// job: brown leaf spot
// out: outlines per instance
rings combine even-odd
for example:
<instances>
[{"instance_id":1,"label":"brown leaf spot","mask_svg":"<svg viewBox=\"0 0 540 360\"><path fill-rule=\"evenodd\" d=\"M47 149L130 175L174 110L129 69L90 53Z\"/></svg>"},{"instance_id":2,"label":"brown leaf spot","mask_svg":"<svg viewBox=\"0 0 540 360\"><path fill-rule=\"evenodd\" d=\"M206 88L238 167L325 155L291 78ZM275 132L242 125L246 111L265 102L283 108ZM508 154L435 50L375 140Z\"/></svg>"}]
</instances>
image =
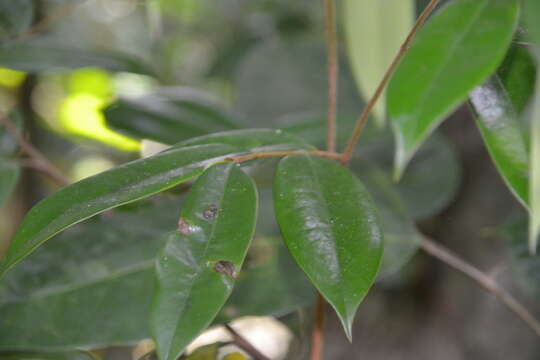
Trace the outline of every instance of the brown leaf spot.
<instances>
[{"instance_id":1,"label":"brown leaf spot","mask_svg":"<svg viewBox=\"0 0 540 360\"><path fill-rule=\"evenodd\" d=\"M218 208L214 205L210 205L203 213L203 217L206 219L209 219L214 218L218 211Z\"/></svg>"},{"instance_id":2,"label":"brown leaf spot","mask_svg":"<svg viewBox=\"0 0 540 360\"><path fill-rule=\"evenodd\" d=\"M224 260L221 260L216 262L212 262L212 264L214 264L213 270L220 274L228 276L234 279L236 279L238 275L236 271L235 265L232 262Z\"/></svg>"},{"instance_id":3,"label":"brown leaf spot","mask_svg":"<svg viewBox=\"0 0 540 360\"><path fill-rule=\"evenodd\" d=\"M188 235L190 232L189 225L185 219L184 218L180 218L178 222L178 224L177 231L184 235Z\"/></svg>"}]
</instances>

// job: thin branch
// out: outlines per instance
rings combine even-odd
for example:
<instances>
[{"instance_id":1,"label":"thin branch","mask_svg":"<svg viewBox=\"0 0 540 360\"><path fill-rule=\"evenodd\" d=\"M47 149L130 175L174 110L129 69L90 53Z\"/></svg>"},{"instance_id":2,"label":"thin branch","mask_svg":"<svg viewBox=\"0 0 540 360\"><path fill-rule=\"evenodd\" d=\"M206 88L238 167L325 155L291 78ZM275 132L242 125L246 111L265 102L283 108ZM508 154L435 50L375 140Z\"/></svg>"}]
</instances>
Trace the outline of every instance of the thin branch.
<instances>
[{"instance_id":1,"label":"thin branch","mask_svg":"<svg viewBox=\"0 0 540 360\"><path fill-rule=\"evenodd\" d=\"M228 324L225 324L224 327L229 332L233 339L234 344L243 350L252 357L256 360L271 360L263 354L258 350L249 342Z\"/></svg>"},{"instance_id":2,"label":"thin branch","mask_svg":"<svg viewBox=\"0 0 540 360\"><path fill-rule=\"evenodd\" d=\"M427 18L433 11L440 1L441 0L431 0L417 20L415 24L404 42L401 46L396 56L392 62L371 99L370 100L357 120L354 130L348 142L341 161L344 165L348 163L354 150L354 147L368 119L371 112L384 90L399 63L409 48L418 31L424 23Z\"/></svg>"},{"instance_id":3,"label":"thin branch","mask_svg":"<svg viewBox=\"0 0 540 360\"><path fill-rule=\"evenodd\" d=\"M58 7L55 11L38 22L27 31L19 35L16 39L18 41L22 41L27 40L35 36L45 32L55 25L58 21L72 13L77 7L81 5L85 1L75 1L73 2L68 2Z\"/></svg>"},{"instance_id":4,"label":"thin branch","mask_svg":"<svg viewBox=\"0 0 540 360\"><path fill-rule=\"evenodd\" d=\"M325 8L325 29L327 53L327 65L328 87L328 107L327 130L327 150L333 153L336 149L336 135L337 123L336 118L338 94L338 74L339 66L338 62L337 41L336 19L335 12L335 4L334 0L324 0Z\"/></svg>"},{"instance_id":5,"label":"thin branch","mask_svg":"<svg viewBox=\"0 0 540 360\"><path fill-rule=\"evenodd\" d=\"M70 184L70 181L40 152L31 144L25 140L16 127L10 120L8 117L0 113L0 122L6 129L16 140L23 152L30 157L30 161L23 162L23 165L37 169L51 178L59 184L64 186Z\"/></svg>"},{"instance_id":6,"label":"thin branch","mask_svg":"<svg viewBox=\"0 0 540 360\"><path fill-rule=\"evenodd\" d=\"M448 249L428 239L424 239L420 245L421 249L430 255L438 259L454 269L459 271L466 275L477 283L481 287L492 294L511 311L514 313L540 337L540 322L515 298L506 290L500 287L494 279L459 257Z\"/></svg>"},{"instance_id":7,"label":"thin branch","mask_svg":"<svg viewBox=\"0 0 540 360\"><path fill-rule=\"evenodd\" d=\"M324 307L325 301L323 297L318 293L315 311L315 321L312 336L312 341L311 360L321 360L323 351L324 343L324 334L323 330L324 326Z\"/></svg>"},{"instance_id":8,"label":"thin branch","mask_svg":"<svg viewBox=\"0 0 540 360\"><path fill-rule=\"evenodd\" d=\"M314 150L310 151L295 151L273 152L266 152L256 153L234 157L226 158L225 161L232 161L236 163L240 163L252 160L258 159L278 157L284 157L289 155L302 154L307 154L314 155L331 159L337 160L341 159L341 154L333 152Z\"/></svg>"}]
</instances>

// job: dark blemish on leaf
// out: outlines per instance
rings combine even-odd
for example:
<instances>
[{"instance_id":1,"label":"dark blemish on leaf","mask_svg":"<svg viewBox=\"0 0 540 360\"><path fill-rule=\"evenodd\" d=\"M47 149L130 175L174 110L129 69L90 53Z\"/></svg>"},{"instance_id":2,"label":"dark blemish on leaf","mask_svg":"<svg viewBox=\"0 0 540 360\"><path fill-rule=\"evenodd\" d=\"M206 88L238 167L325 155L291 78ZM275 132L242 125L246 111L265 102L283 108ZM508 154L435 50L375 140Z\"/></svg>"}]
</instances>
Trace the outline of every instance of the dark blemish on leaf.
<instances>
[{"instance_id":1,"label":"dark blemish on leaf","mask_svg":"<svg viewBox=\"0 0 540 360\"><path fill-rule=\"evenodd\" d=\"M235 265L232 262L224 260L219 260L221 261L214 262L210 262L210 264L213 264L213 270L218 273L224 275L228 276L234 279L236 279L238 275L236 271Z\"/></svg>"},{"instance_id":2,"label":"dark blemish on leaf","mask_svg":"<svg viewBox=\"0 0 540 360\"><path fill-rule=\"evenodd\" d=\"M214 218L218 211L218 208L214 205L210 205L203 213L203 216L205 219L209 219Z\"/></svg>"},{"instance_id":3,"label":"dark blemish on leaf","mask_svg":"<svg viewBox=\"0 0 540 360\"><path fill-rule=\"evenodd\" d=\"M178 222L178 224L177 231L184 235L188 235L190 231L189 229L189 225L185 219L184 218L180 218Z\"/></svg>"}]
</instances>

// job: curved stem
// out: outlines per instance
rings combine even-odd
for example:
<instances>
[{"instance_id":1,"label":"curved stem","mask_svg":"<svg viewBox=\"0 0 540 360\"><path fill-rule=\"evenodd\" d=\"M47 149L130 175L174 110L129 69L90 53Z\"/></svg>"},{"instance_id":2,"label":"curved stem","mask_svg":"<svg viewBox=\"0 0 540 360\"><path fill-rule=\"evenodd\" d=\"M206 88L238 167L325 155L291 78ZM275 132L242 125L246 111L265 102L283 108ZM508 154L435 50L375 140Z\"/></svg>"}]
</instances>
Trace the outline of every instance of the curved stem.
<instances>
[{"instance_id":1,"label":"curved stem","mask_svg":"<svg viewBox=\"0 0 540 360\"><path fill-rule=\"evenodd\" d=\"M390 65L388 69L373 95L357 120L354 130L348 142L341 161L344 165L348 163L354 150L354 147L367 121L372 110L377 102L399 63L409 48L420 27L422 26L427 18L433 11L440 1L441 0L431 0L417 20L404 42L401 46L396 56Z\"/></svg>"},{"instance_id":2,"label":"curved stem","mask_svg":"<svg viewBox=\"0 0 540 360\"><path fill-rule=\"evenodd\" d=\"M228 324L225 324L224 327L229 332L233 339L233 343L244 351L256 360L271 360L263 354L250 343Z\"/></svg>"},{"instance_id":3,"label":"curved stem","mask_svg":"<svg viewBox=\"0 0 540 360\"><path fill-rule=\"evenodd\" d=\"M459 257L443 246L432 241L424 238L420 245L421 249L425 252L466 275L477 283L481 287L492 294L511 311L515 314L540 337L540 322L514 297L506 290L500 286L494 279Z\"/></svg>"},{"instance_id":4,"label":"curved stem","mask_svg":"<svg viewBox=\"0 0 540 360\"><path fill-rule=\"evenodd\" d=\"M328 107L327 130L327 150L333 152L336 148L336 135L337 123L336 119L338 91L338 73L339 67L338 62L337 41L337 37L335 9L335 4L334 0L324 0L325 10L325 29L327 53L327 65L328 87Z\"/></svg>"}]
</instances>

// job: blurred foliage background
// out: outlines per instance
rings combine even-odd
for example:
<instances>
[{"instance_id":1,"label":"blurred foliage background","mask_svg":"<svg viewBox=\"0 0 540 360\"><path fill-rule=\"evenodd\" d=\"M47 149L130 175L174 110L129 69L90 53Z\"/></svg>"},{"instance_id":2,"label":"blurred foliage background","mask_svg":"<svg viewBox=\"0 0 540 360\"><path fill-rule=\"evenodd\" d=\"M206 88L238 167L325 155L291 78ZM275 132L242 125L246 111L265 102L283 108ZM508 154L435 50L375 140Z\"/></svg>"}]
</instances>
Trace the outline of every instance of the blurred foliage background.
<instances>
[{"instance_id":1,"label":"blurred foliage background","mask_svg":"<svg viewBox=\"0 0 540 360\"><path fill-rule=\"evenodd\" d=\"M321 4L308 0L40 0L0 1L0 110L23 128L28 139L52 160L73 182L138 157L149 146L144 137L168 144L215 131L246 127L267 127L288 130L319 146L325 143L326 65ZM536 271L539 259L527 257L521 240L523 212L505 188L489 160L468 110L462 107L420 151L402 181L396 185L391 180L393 141L389 131L371 126L362 137L351 168L362 178L376 199L386 232L387 246L381 278L359 311L353 344L347 343L333 314L328 310L326 359L537 359L540 351L537 340L523 324L461 275L455 274L433 260L416 253L421 232L434 237L494 274L500 281L528 299L526 304L538 313ZM0 288L0 350L58 351L79 348L97 349L105 359L135 359L131 346L148 337L146 316L153 286L151 266L164 234L173 230L185 188L179 189L100 215L56 237L13 271ZM294 335L287 358L301 359L307 356L313 290L285 252L273 217L267 177L275 163L269 160L266 167L251 169L259 181L262 205L255 243L249 254L246 271L218 321L234 319L246 315L272 315L284 322ZM19 151L9 134L0 131L0 147L6 158L0 169L0 201L5 199L0 212L1 253L27 210L58 186L24 165L19 173L16 156ZM348 64L345 45L340 46L338 145L342 148L364 103ZM417 1L420 10L427 1Z\"/></svg>"}]
</instances>

